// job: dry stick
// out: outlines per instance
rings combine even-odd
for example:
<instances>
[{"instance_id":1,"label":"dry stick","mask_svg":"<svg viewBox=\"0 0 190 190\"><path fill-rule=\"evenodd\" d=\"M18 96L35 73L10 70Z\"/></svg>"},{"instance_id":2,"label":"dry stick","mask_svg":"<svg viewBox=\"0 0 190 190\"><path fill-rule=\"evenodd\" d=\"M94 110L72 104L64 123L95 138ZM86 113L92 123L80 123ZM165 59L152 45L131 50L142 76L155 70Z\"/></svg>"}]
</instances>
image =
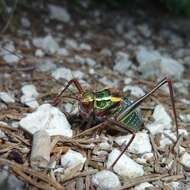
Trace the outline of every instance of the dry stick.
<instances>
[{"instance_id":1,"label":"dry stick","mask_svg":"<svg viewBox=\"0 0 190 190\"><path fill-rule=\"evenodd\" d=\"M12 169L16 174L20 176L26 181L30 184L37 188L42 190L46 190L47 188L47 186L43 185L40 184L31 179L31 178L32 177L28 176L17 168L12 167Z\"/></svg>"},{"instance_id":2,"label":"dry stick","mask_svg":"<svg viewBox=\"0 0 190 190\"><path fill-rule=\"evenodd\" d=\"M124 184L124 185L119 188L116 189L119 190L124 190L128 188L130 188L139 184L146 182L150 182L159 180L165 177L168 177L168 174L161 174L163 175L157 174L150 174L145 176L139 177L137 177L130 180L128 180L128 182ZM114 190L116 190L115 188Z\"/></svg>"},{"instance_id":3,"label":"dry stick","mask_svg":"<svg viewBox=\"0 0 190 190\"><path fill-rule=\"evenodd\" d=\"M107 123L108 122L104 122L102 123L101 123L93 127L88 129L81 133L73 137L74 138L81 136L83 136L89 133L90 132L91 132L101 127Z\"/></svg>"},{"instance_id":4,"label":"dry stick","mask_svg":"<svg viewBox=\"0 0 190 190\"><path fill-rule=\"evenodd\" d=\"M64 178L66 179L62 181L65 182L71 180L75 178L86 177L88 175L92 175L96 173L97 173L98 170L94 169L93 169L86 171L82 172L78 172L73 176L66 178Z\"/></svg>"},{"instance_id":5,"label":"dry stick","mask_svg":"<svg viewBox=\"0 0 190 190\"><path fill-rule=\"evenodd\" d=\"M50 141L50 137L48 133L44 130L40 130L36 132L35 132L33 136L32 150L30 159L31 167L35 169L41 168L39 167L45 168L47 167L50 160Z\"/></svg>"},{"instance_id":6,"label":"dry stick","mask_svg":"<svg viewBox=\"0 0 190 190\"><path fill-rule=\"evenodd\" d=\"M0 124L0 128L2 129L14 131L15 131L19 130L15 128L7 125Z\"/></svg>"},{"instance_id":7,"label":"dry stick","mask_svg":"<svg viewBox=\"0 0 190 190\"><path fill-rule=\"evenodd\" d=\"M14 133L18 131L18 129L16 129L7 125L8 126L4 125L0 125L0 129L1 128L9 132L6 133L8 133L19 140L20 141L27 145L28 146L30 146L30 143L25 140L25 139L20 136Z\"/></svg>"},{"instance_id":8,"label":"dry stick","mask_svg":"<svg viewBox=\"0 0 190 190\"><path fill-rule=\"evenodd\" d=\"M183 140L184 135L182 134L181 134L178 139L174 147L174 151L177 155L178 153L179 147L181 144Z\"/></svg>"},{"instance_id":9,"label":"dry stick","mask_svg":"<svg viewBox=\"0 0 190 190\"><path fill-rule=\"evenodd\" d=\"M176 164L176 174L179 174L180 170L180 166L181 166L178 161L179 157L179 147L181 144L183 140L184 135L182 134L181 134L178 139L174 147L174 151L176 154L176 160L175 158Z\"/></svg>"},{"instance_id":10,"label":"dry stick","mask_svg":"<svg viewBox=\"0 0 190 190\"><path fill-rule=\"evenodd\" d=\"M63 188L58 182L51 179L48 175L44 174L43 174L32 169L22 165L15 163L17 162L8 161L10 160L0 158L0 165L7 165L13 169L13 168L16 169L21 170L23 172L27 173L29 175L33 175L34 177L39 179L47 183L56 188L56 190L63 190Z\"/></svg>"}]
</instances>

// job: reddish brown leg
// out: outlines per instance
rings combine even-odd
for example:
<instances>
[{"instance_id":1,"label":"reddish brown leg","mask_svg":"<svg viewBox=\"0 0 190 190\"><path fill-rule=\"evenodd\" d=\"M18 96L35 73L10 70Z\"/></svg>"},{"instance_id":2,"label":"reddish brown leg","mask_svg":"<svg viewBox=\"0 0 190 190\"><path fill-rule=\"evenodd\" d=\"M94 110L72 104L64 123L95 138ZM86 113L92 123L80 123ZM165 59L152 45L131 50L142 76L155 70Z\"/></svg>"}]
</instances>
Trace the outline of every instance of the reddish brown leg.
<instances>
[{"instance_id":1,"label":"reddish brown leg","mask_svg":"<svg viewBox=\"0 0 190 190\"><path fill-rule=\"evenodd\" d=\"M108 122L115 125L120 128L124 131L126 131L126 133L131 133L132 135L131 139L129 141L123 150L117 158L113 163L111 166L112 169L118 161L128 148L133 141L135 137L136 133L135 135L135 131L130 128L129 128L123 124L113 118L111 119L109 119Z\"/></svg>"},{"instance_id":2,"label":"reddish brown leg","mask_svg":"<svg viewBox=\"0 0 190 190\"><path fill-rule=\"evenodd\" d=\"M77 89L81 95L83 92L83 90L79 82L77 81L79 80L73 79L71 80L70 80L63 90L56 96L53 102L53 105L56 106L59 102L60 100L59 99L62 94L66 91L71 84L74 84Z\"/></svg>"},{"instance_id":3,"label":"reddish brown leg","mask_svg":"<svg viewBox=\"0 0 190 190\"><path fill-rule=\"evenodd\" d=\"M176 110L175 105L174 101L175 103L173 92L173 88L171 80L165 77L165 78L160 81L152 90L143 96L138 99L133 103L125 110L119 115L118 114L117 120L119 120L125 116L125 115L129 113L141 104L141 102L142 102L148 97L155 92L155 91L166 83L168 84L170 95L172 107L174 119L175 124L176 128L177 138L179 133L178 130L178 126Z\"/></svg>"},{"instance_id":4,"label":"reddish brown leg","mask_svg":"<svg viewBox=\"0 0 190 190\"><path fill-rule=\"evenodd\" d=\"M132 137L128 143L125 148L114 162L111 167L115 167L114 166L127 149L129 147L133 140L135 136L135 132L131 129L130 129L126 126L118 121L121 119L132 111L136 108L148 97L152 94L159 88L166 83L167 83L169 88L171 101L175 124L176 126L177 138L178 136L178 127L176 111L175 107L173 91L173 88L171 80L164 78L149 92L143 96L141 97L133 103L121 113L114 119L108 120L118 126L120 128L131 133L132 133Z\"/></svg>"}]
</instances>

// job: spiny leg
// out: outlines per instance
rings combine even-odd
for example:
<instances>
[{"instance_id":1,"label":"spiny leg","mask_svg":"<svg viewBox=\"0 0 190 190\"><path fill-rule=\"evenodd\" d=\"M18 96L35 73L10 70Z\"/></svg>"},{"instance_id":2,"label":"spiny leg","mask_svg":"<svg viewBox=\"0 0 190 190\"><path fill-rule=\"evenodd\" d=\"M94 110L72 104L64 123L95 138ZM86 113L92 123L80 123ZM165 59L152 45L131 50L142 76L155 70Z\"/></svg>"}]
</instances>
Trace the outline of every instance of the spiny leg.
<instances>
[{"instance_id":1,"label":"spiny leg","mask_svg":"<svg viewBox=\"0 0 190 190\"><path fill-rule=\"evenodd\" d=\"M128 148L130 146L134 139L136 134L135 135L135 131L133 129L129 128L120 122L116 120L114 119L116 118L111 118L113 119L109 119L108 122L115 125L120 128L124 131L126 131L126 133L131 133L132 135L131 139L129 141L126 145L125 147L120 154L116 159L111 166L112 169L118 161Z\"/></svg>"},{"instance_id":2,"label":"spiny leg","mask_svg":"<svg viewBox=\"0 0 190 190\"><path fill-rule=\"evenodd\" d=\"M129 142L128 143L125 148L114 162L112 165L113 168L114 166L127 149L129 147L133 140L135 136L135 135L134 131L128 128L119 122L118 121L123 118L123 117L127 115L140 105L144 100L152 94L159 88L166 83L168 83L168 87L169 87L171 101L175 124L176 126L177 138L178 136L178 127L176 111L174 102L173 89L172 83L170 79L164 78L149 92L148 93L141 97L124 110L124 111L117 116L115 120L112 119L111 121L121 128L131 132L133 135Z\"/></svg>"},{"instance_id":3,"label":"spiny leg","mask_svg":"<svg viewBox=\"0 0 190 190\"><path fill-rule=\"evenodd\" d=\"M134 102L121 113L118 115L117 120L120 120L122 118L127 114L128 114L133 110L139 106L144 100L152 94L158 89L166 83L168 84L170 95L172 107L174 119L175 124L176 128L177 138L179 134L178 130L178 126L176 110L174 100L174 95L173 90L172 81L166 77L160 81L152 90L143 96L138 99Z\"/></svg>"},{"instance_id":4,"label":"spiny leg","mask_svg":"<svg viewBox=\"0 0 190 190\"><path fill-rule=\"evenodd\" d=\"M53 102L53 105L56 106L58 104L60 100L59 99L62 94L66 91L71 84L74 84L81 95L83 92L83 90L79 82L77 81L79 80L73 79L71 80L70 80L63 90L56 96Z\"/></svg>"}]
</instances>

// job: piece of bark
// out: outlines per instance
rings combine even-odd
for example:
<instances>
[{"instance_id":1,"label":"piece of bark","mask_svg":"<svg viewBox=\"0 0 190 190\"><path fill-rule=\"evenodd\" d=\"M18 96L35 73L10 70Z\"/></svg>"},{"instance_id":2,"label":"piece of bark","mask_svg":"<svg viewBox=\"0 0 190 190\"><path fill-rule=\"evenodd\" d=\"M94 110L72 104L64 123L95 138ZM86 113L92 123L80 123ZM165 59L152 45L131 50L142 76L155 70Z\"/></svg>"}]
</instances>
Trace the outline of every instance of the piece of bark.
<instances>
[{"instance_id":1,"label":"piece of bark","mask_svg":"<svg viewBox=\"0 0 190 190\"><path fill-rule=\"evenodd\" d=\"M37 169L41 168L45 168L47 167L50 160L51 142L50 137L46 131L45 130L41 130L34 133L33 138L32 149L30 161L31 165L32 168Z\"/></svg>"}]
</instances>

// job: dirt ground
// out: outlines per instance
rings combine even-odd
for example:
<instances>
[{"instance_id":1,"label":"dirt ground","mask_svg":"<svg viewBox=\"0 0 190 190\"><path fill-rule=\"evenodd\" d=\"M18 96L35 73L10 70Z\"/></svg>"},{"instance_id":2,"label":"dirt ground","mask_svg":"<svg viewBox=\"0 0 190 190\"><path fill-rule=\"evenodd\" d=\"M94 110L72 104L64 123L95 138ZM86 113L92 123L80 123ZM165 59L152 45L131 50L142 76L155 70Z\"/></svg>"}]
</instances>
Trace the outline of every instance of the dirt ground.
<instances>
[{"instance_id":1,"label":"dirt ground","mask_svg":"<svg viewBox=\"0 0 190 190\"><path fill-rule=\"evenodd\" d=\"M56 170L60 165L60 158L71 148L87 158L82 170L73 170L69 173L61 173L55 174L55 170L51 168L36 170L30 167L30 159L32 144L32 135L18 126L20 122L28 113L32 113L36 110L20 100L23 94L22 87L27 84L33 84L39 94L36 99L39 104L52 103L55 97L71 78L68 73L79 79L83 86L91 90L98 90L108 87L118 89L121 93L127 95L123 91L126 86L137 86L147 94L163 76L163 72L147 78L139 67L140 63L137 57L138 49L142 46L148 49L158 51L162 56L171 57L184 67L183 75L176 79L169 76L174 82L175 103L179 128L186 130L186 135L181 135L175 140L169 137L171 143L161 148L162 134L152 134L148 132L152 148L153 157L143 163L141 154L135 154L127 151L126 155L144 167L144 175L132 178L124 177L113 171L119 178L121 185L117 189L138 189L137 185L147 182L151 184L147 189L152 190L162 189L167 190L182 189L186 190L190 189L189 177L190 149L189 143L190 105L189 92L190 76L190 40L190 27L188 19L171 15L154 6L149 6L132 10L122 8L114 9L93 6L89 7L84 3L81 8L68 5L64 6L69 13L70 17L69 21L61 21L57 19L52 19L47 9L28 9L15 12L15 19L11 18L7 31L0 34L2 51L6 51L7 44L13 44L14 48L12 53L17 61L6 61L2 54L0 60L0 92L7 92L14 97L15 102L9 103L0 99L0 122L0 131L6 135L0 138L0 171L9 170L9 176L13 175L23 182L21 189L105 189L92 183L92 176L105 169L108 156L113 148L122 149L114 140L114 136L120 136L124 134L110 130L103 130L96 135L93 127L98 123L91 123L90 128L80 127L82 122L78 114L76 102L71 104L69 100L63 98L57 107L65 113L72 127L75 138L52 137L53 147L51 151L51 162L56 161ZM175 128L170 98L163 87L157 91L140 105L145 128L149 123L154 122L153 113L156 105L162 104L170 115L172 119L172 130L175 134ZM118 52L125 52L132 64L125 72L115 67L117 63L116 57ZM45 37L50 34L58 44L58 50L50 43L44 48L34 44L34 39ZM57 78L53 73L51 66L43 67L46 62L51 62L57 68L66 68L65 75ZM98 146L106 140L112 146L107 149L103 150ZM188 154L187 164L181 163L184 153ZM127 93L133 100L137 99L138 95ZM65 48L67 53L57 53L60 48ZM181 154L178 150L179 145L183 150ZM1 190L6 188L0 183ZM2 23L2 30L6 23ZM42 53L38 50L42 48Z\"/></svg>"}]
</instances>

